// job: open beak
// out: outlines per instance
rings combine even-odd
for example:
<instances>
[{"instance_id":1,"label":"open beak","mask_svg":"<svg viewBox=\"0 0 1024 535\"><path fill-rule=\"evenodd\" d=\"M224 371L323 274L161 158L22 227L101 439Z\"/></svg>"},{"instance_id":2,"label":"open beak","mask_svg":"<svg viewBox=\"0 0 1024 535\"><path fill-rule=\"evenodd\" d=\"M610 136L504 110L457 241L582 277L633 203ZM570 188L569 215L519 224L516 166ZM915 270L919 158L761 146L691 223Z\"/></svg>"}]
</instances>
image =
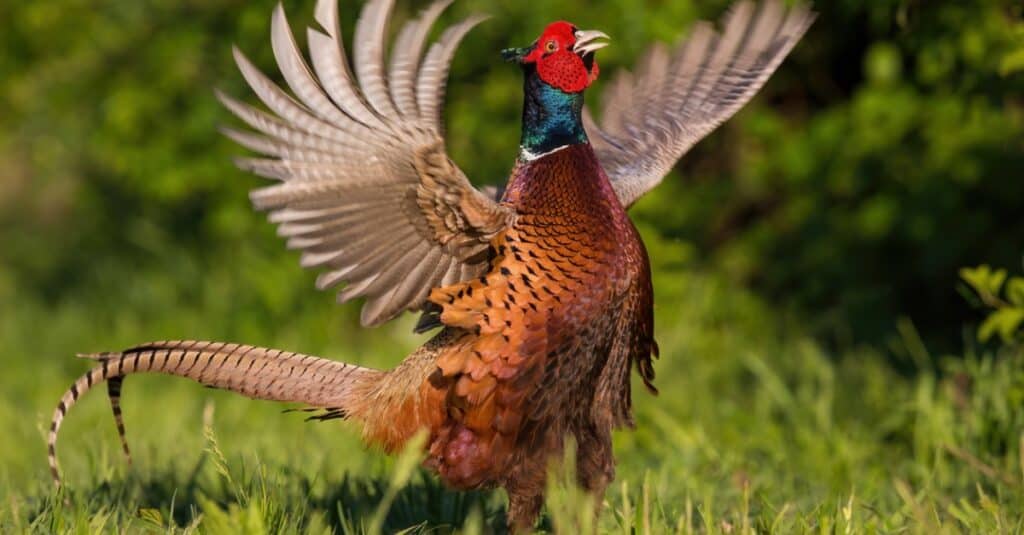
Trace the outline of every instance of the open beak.
<instances>
[{"instance_id":1,"label":"open beak","mask_svg":"<svg viewBox=\"0 0 1024 535\"><path fill-rule=\"evenodd\" d=\"M575 32L576 42L572 50L581 56L587 54L591 54L600 49L608 46L610 37L601 31L593 30L583 30Z\"/></svg>"}]
</instances>

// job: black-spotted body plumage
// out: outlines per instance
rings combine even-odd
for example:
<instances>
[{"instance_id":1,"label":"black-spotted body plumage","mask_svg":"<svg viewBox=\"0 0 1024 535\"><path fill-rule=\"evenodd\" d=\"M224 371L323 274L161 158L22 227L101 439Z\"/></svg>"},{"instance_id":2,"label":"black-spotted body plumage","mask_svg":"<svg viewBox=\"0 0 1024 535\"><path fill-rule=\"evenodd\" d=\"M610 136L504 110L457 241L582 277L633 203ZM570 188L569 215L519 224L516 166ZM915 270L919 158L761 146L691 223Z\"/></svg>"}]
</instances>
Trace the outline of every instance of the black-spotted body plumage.
<instances>
[{"instance_id":1,"label":"black-spotted body plumage","mask_svg":"<svg viewBox=\"0 0 1024 535\"><path fill-rule=\"evenodd\" d=\"M459 41L483 18L474 16L449 28L429 45L428 34L449 0L439 0L401 28L389 52L384 38L393 0L370 0L356 25L352 63L346 57L335 0L317 0L316 27L308 29L309 61L301 54L280 5L272 17L272 47L289 92L276 85L236 49L238 68L267 109L259 109L219 93L219 98L250 130L227 128L224 133L259 156L238 159L240 167L279 182L252 192L254 206L267 212L290 247L302 251L302 266L320 269L318 288L340 287L339 301L363 298L362 323L374 326L409 310L422 312L421 329L442 329L390 371L375 370L306 355L240 344L188 341L153 342L118 352L87 355L99 362L65 393L55 411L48 440L51 469L57 483L56 436L67 411L89 388L106 381L126 454L119 391L125 376L146 371L177 375L254 398L299 403L317 410L319 419L346 418L361 424L366 441L394 452L423 428L429 433L426 463L454 488L504 487L509 495L509 527L519 531L533 526L543 502L547 461L562 454L567 437L576 440L580 483L600 498L614 474L610 430L633 425L629 371L634 368L653 392L653 297L647 253L625 210L666 175L678 157L751 99L807 29L814 16L804 7L785 8L777 1L737 3L726 17L722 34L703 22L674 50L655 45L636 73L615 77L598 124L583 106L583 94L600 76L595 52L607 44L603 32L581 30L566 21L550 24L533 45L502 52L524 72L523 134L516 163L501 197L476 189L447 154L440 124L445 81Z\"/></svg>"}]
</instances>

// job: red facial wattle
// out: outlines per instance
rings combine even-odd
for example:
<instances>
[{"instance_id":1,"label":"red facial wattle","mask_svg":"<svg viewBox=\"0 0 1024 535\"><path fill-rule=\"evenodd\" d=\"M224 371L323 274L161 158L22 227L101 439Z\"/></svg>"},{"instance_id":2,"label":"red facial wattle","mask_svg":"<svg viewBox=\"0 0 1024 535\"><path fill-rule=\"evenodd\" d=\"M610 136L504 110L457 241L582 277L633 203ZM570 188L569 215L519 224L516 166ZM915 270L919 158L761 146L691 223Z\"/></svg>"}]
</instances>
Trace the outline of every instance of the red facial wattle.
<instances>
[{"instance_id":1,"label":"red facial wattle","mask_svg":"<svg viewBox=\"0 0 1024 535\"><path fill-rule=\"evenodd\" d=\"M538 40L533 51L521 59L526 63L534 63L540 78L546 83L568 93L581 92L597 79L599 71L596 59L590 58L587 62L572 49L576 43L576 28L568 22L560 21L549 25Z\"/></svg>"},{"instance_id":2,"label":"red facial wattle","mask_svg":"<svg viewBox=\"0 0 1024 535\"><path fill-rule=\"evenodd\" d=\"M537 70L540 77L543 81L568 93L574 93L582 91L588 87L592 80L581 58L574 53L567 52L553 54L537 62Z\"/></svg>"}]
</instances>

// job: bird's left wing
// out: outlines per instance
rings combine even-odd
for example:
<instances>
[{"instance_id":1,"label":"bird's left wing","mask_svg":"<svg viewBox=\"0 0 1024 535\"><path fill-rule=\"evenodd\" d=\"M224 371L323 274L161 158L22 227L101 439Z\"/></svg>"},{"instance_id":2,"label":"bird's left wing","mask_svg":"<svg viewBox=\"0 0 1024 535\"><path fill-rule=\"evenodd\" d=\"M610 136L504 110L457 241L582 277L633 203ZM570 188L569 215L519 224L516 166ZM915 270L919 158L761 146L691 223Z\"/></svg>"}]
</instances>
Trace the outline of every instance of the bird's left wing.
<instances>
[{"instance_id":1,"label":"bird's left wing","mask_svg":"<svg viewBox=\"0 0 1024 535\"><path fill-rule=\"evenodd\" d=\"M509 211L473 187L445 151L440 118L448 69L460 39L483 18L475 16L449 28L423 53L430 28L450 0L438 0L400 30L385 68L385 35L394 0L373 0L364 7L355 30L354 77L342 44L336 0L318 0L314 17L321 27L308 29L312 71L299 50L280 3L272 19L272 46L277 63L294 97L270 81L237 48L234 55L244 78L272 113L261 111L218 93L219 98L233 113L259 133L225 129L227 136L264 157L238 159L239 167L281 182L252 192L251 198L257 209L267 210L291 248L302 249L302 266L327 268L316 281L321 290L344 283L338 301L365 297L361 320L364 325L380 324L403 311L420 309L432 288L474 278L487 268L488 244L509 223Z\"/></svg>"},{"instance_id":2,"label":"bird's left wing","mask_svg":"<svg viewBox=\"0 0 1024 535\"><path fill-rule=\"evenodd\" d=\"M761 87L813 22L814 14L803 5L786 9L779 0L768 0L757 6L748 1L736 2L724 19L724 30L720 35L706 22L696 23L690 36L671 52L659 44L648 52L635 75L625 72L618 75L604 96L601 123L597 123L588 110L584 110L585 127L599 160L609 177L623 205L628 207L659 183L686 151L740 109Z\"/></svg>"}]
</instances>

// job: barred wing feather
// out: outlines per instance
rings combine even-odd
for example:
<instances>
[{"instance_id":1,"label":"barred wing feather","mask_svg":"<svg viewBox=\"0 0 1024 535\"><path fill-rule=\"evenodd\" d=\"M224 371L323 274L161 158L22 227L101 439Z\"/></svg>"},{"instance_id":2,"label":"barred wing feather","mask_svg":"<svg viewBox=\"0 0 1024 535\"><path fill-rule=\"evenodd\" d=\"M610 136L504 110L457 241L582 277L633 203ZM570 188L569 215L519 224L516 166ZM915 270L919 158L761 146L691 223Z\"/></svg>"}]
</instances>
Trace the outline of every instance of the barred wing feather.
<instances>
[{"instance_id":1,"label":"barred wing feather","mask_svg":"<svg viewBox=\"0 0 1024 535\"><path fill-rule=\"evenodd\" d=\"M660 45L653 46L641 61L636 73L622 72L612 81L604 100L600 124L584 109L584 123L592 144L623 205L627 207L658 184L687 150L729 118L753 97L813 22L814 14L803 5L786 9L779 0L768 0L759 6L747 1L736 3L724 18L722 33L717 33L706 21L696 24L688 38L671 51Z\"/></svg>"},{"instance_id":2,"label":"barred wing feather","mask_svg":"<svg viewBox=\"0 0 1024 535\"><path fill-rule=\"evenodd\" d=\"M387 22L393 9L393 0L374 0L365 5L355 29L354 73L347 60L340 30L336 0L318 0L314 17L321 28L307 29L312 70L300 52L280 3L272 18L272 46L277 63L291 94L276 85L236 49L235 58L242 75L270 112L249 106L218 92L223 104L254 131L224 128L225 135L261 156L237 159L239 167L281 182L251 192L256 209L266 210L290 248L302 250L302 266L326 269L316 280L320 289L344 285L337 295L340 302L365 297L361 318L363 325L375 325L391 319L403 311L422 308L430 289L475 277L486 269L489 240L506 227L511 214L494 200L475 189L445 151L440 118L448 69L459 42L483 18L473 17L451 27L427 49L428 31L450 0L438 0L402 28L390 53L391 63L385 68Z\"/></svg>"}]
</instances>

